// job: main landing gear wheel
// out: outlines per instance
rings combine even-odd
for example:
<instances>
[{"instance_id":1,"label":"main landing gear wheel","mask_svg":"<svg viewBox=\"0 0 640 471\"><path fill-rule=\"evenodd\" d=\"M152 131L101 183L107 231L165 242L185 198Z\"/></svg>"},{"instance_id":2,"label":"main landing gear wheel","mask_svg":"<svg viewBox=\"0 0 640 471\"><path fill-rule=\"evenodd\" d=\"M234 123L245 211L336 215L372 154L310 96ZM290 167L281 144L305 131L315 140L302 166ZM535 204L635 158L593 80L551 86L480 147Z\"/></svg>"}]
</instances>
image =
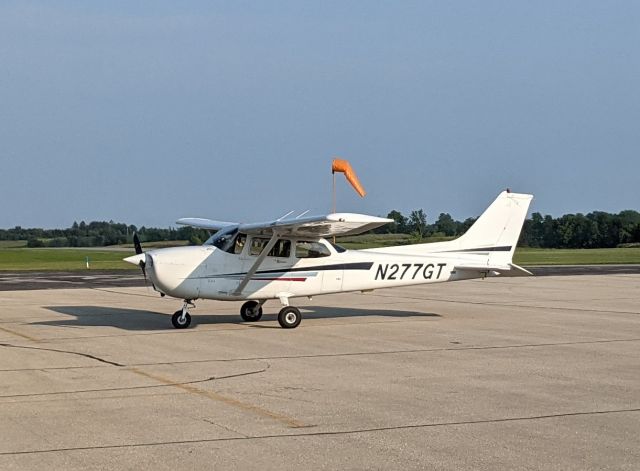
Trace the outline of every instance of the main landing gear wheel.
<instances>
[{"instance_id":1,"label":"main landing gear wheel","mask_svg":"<svg viewBox=\"0 0 640 471\"><path fill-rule=\"evenodd\" d=\"M278 321L282 328L290 329L296 327L301 323L302 317L300 311L296 307L290 306L282 308L279 312L278 317Z\"/></svg>"},{"instance_id":2,"label":"main landing gear wheel","mask_svg":"<svg viewBox=\"0 0 640 471\"><path fill-rule=\"evenodd\" d=\"M241 306L240 314L243 320L247 322L254 322L260 320L263 314L262 305L256 301L247 301Z\"/></svg>"},{"instance_id":3,"label":"main landing gear wheel","mask_svg":"<svg viewBox=\"0 0 640 471\"><path fill-rule=\"evenodd\" d=\"M171 320L173 325L176 329L183 329L189 327L191 320L191 315L186 311L183 316L183 310L177 310L173 315Z\"/></svg>"}]
</instances>

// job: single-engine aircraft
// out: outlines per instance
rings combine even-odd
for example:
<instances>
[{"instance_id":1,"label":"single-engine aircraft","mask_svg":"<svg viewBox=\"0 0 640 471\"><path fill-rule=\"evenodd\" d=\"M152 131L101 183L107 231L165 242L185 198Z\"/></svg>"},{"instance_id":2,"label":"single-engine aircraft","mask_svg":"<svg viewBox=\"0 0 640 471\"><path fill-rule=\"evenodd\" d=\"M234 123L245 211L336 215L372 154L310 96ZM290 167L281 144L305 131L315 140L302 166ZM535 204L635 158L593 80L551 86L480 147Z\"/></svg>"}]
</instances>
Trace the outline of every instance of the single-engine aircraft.
<instances>
[{"instance_id":1,"label":"single-engine aircraft","mask_svg":"<svg viewBox=\"0 0 640 471\"><path fill-rule=\"evenodd\" d=\"M360 234L394 220L353 213L339 213L283 219L260 223L236 223L197 218L178 219L178 224L216 231L203 245L159 249L143 252L139 240L135 237L136 254L123 260L140 266L159 294L184 300L182 307L172 315L172 323L175 328L187 328L191 322L189 309L197 299L245 301L240 310L241 319L248 322L257 321L262 317L264 302L276 298L283 306L278 315L279 324L284 328L296 328L302 320L300 310L289 303L295 297L310 297L323 294L360 291L497 276L507 277L532 275L525 269L512 263L512 257L533 195L502 192L462 237L450 241L360 250L347 250L328 241L328 236Z\"/></svg>"}]
</instances>

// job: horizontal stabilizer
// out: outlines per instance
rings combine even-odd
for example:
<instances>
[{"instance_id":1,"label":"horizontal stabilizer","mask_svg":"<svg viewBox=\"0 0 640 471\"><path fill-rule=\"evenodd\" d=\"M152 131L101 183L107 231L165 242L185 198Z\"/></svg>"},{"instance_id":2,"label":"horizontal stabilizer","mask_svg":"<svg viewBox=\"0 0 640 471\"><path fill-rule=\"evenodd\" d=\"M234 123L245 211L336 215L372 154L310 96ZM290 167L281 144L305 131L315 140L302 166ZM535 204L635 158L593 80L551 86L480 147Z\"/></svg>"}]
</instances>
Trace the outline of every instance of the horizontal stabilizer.
<instances>
[{"instance_id":1,"label":"horizontal stabilizer","mask_svg":"<svg viewBox=\"0 0 640 471\"><path fill-rule=\"evenodd\" d=\"M513 274L509 276L534 276L533 273L529 271L524 268L517 265L511 263L510 266L513 272Z\"/></svg>"},{"instance_id":2,"label":"horizontal stabilizer","mask_svg":"<svg viewBox=\"0 0 640 471\"><path fill-rule=\"evenodd\" d=\"M453 268L458 271L462 271L478 273L484 273L489 274L493 272L498 275L508 277L533 276L531 272L517 265L511 263L507 265L497 265L493 266L480 264L474 265L470 264L462 265L457 265Z\"/></svg>"}]
</instances>

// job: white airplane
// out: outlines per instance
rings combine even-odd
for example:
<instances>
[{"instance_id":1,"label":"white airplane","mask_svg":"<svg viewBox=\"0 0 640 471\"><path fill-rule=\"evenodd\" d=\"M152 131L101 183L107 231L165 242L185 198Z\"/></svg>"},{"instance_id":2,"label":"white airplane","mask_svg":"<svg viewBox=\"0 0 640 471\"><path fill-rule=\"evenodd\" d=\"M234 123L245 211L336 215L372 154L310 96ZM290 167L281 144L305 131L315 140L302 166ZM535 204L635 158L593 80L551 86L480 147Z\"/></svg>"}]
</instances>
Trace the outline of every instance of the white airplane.
<instances>
[{"instance_id":1,"label":"white airplane","mask_svg":"<svg viewBox=\"0 0 640 471\"><path fill-rule=\"evenodd\" d=\"M452 241L360 250L346 250L326 240L328 236L358 234L393 221L389 219L350 213L339 213L249 224L225 222L196 218L179 219L176 223L216 231L202 246L166 248L143 252L136 235L136 254L123 260L139 265L159 293L184 300L183 307L172 315L174 328L186 328L192 323L188 309L198 299L245 301L239 312L243 320L250 322L261 319L263 303L271 299L278 299L283 306L278 315L278 321L283 328L296 328L301 322L301 312L289 303L292 298L334 293L360 291L367 292L375 289L481 278L489 276L528 276L530 272L514 264L512 258L533 195L512 193L508 190L502 192L465 234Z\"/></svg>"}]
</instances>

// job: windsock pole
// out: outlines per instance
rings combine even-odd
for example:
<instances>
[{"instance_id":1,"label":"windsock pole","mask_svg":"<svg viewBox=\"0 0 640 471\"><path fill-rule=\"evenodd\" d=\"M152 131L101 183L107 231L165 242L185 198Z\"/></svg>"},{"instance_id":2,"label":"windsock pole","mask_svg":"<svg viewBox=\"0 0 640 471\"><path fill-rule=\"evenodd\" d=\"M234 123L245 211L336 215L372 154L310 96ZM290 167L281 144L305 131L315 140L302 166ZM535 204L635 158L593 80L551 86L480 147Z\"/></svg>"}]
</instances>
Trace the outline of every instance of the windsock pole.
<instances>
[{"instance_id":1,"label":"windsock pole","mask_svg":"<svg viewBox=\"0 0 640 471\"><path fill-rule=\"evenodd\" d=\"M336 179L335 172L332 167L332 177L333 181L332 192L332 213L336 213ZM333 243L335 246L336 242L336 237L334 234L332 238L333 239Z\"/></svg>"},{"instance_id":2,"label":"windsock pole","mask_svg":"<svg viewBox=\"0 0 640 471\"><path fill-rule=\"evenodd\" d=\"M332 191L332 212L335 213L337 209L336 208L336 180L335 171L332 171L333 182Z\"/></svg>"}]
</instances>

